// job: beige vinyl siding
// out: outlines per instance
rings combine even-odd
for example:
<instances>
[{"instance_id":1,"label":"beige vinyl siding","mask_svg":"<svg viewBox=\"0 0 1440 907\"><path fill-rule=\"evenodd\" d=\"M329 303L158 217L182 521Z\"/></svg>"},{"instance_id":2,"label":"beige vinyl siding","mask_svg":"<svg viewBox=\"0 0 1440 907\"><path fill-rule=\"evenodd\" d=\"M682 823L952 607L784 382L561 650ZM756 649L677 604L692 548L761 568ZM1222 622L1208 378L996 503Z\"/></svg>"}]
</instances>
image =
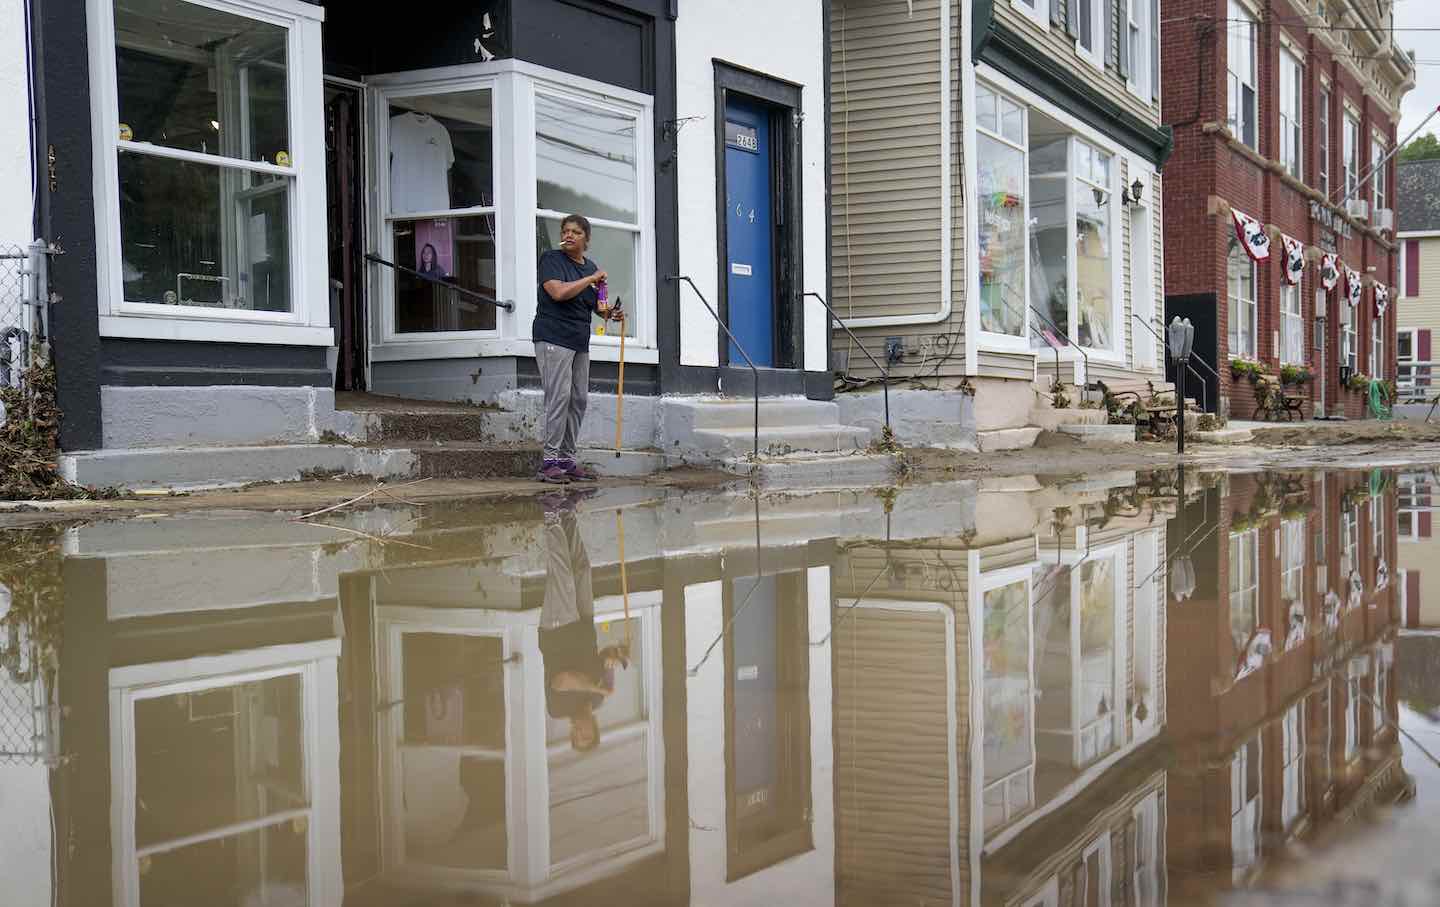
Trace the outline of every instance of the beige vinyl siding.
<instances>
[{"instance_id":1,"label":"beige vinyl siding","mask_svg":"<svg viewBox=\"0 0 1440 907\"><path fill-rule=\"evenodd\" d=\"M860 607L837 621L834 637L835 667L834 723L836 748L835 752L837 904L858 907L882 903L951 903L959 880L951 879L951 808L947 663L954 655L948 647L944 613L938 610L912 611Z\"/></svg>"},{"instance_id":2,"label":"beige vinyl siding","mask_svg":"<svg viewBox=\"0 0 1440 907\"><path fill-rule=\"evenodd\" d=\"M933 313L940 307L942 284L938 253L942 228L941 105L941 50L938 0L917 2L911 15L904 0L849 0L837 3L832 14L832 221L834 308L844 318Z\"/></svg>"},{"instance_id":3,"label":"beige vinyl siding","mask_svg":"<svg viewBox=\"0 0 1440 907\"><path fill-rule=\"evenodd\" d=\"M1084 83L1095 88L1108 98L1149 124L1158 125L1159 113L1157 106L1132 94L1116 71L1109 69L1102 71L1076 53L1075 39L1066 34L1064 27L1042 26L1013 7L1008 0L995 0L994 6L996 19L1023 36L1034 46L1063 69ZM1112 29L1112 48L1116 45ZM1162 4L1161 19L1165 17Z\"/></svg>"},{"instance_id":4,"label":"beige vinyl siding","mask_svg":"<svg viewBox=\"0 0 1440 907\"><path fill-rule=\"evenodd\" d=\"M1034 380L1036 371L1036 355L1028 353L1018 353L1000 352L981 349L978 353L978 374L982 377L1002 378L1029 381Z\"/></svg>"},{"instance_id":5,"label":"beige vinyl siding","mask_svg":"<svg viewBox=\"0 0 1440 907\"><path fill-rule=\"evenodd\" d=\"M883 362L886 337L900 337L909 355L890 368L894 378L922 377L928 381L957 379L964 374L963 295L965 273L961 96L961 1L950 2L950 133L942 136L941 0L837 0L831 16L832 179L831 240L834 308L842 319L938 314L945 292L942 264L943 191L942 148L950 143L952 267L950 276L953 300L951 317L940 323L855 328L855 332L871 355ZM848 354L848 373L858 378L875 378L880 374L844 331L837 328L831 338L836 351Z\"/></svg>"},{"instance_id":6,"label":"beige vinyl siding","mask_svg":"<svg viewBox=\"0 0 1440 907\"><path fill-rule=\"evenodd\" d=\"M1419 239L1420 249L1420 293L1418 297L1404 298L1405 284L1403 269L1399 275L1401 297L1390 311L1398 311L1398 327L1402 329L1427 329L1432 331L1432 359L1437 358L1436 344L1440 344L1440 237ZM1402 244L1406 241L1402 235L1399 240Z\"/></svg>"}]
</instances>

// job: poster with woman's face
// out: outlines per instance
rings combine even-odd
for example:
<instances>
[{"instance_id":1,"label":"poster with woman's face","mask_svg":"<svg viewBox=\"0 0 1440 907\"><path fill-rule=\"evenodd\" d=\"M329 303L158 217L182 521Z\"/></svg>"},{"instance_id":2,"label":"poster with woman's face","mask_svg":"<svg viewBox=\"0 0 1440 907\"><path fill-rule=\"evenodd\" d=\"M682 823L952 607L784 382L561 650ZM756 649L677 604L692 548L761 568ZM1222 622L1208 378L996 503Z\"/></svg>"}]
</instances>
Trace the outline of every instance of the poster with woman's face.
<instances>
[{"instance_id":1,"label":"poster with woman's face","mask_svg":"<svg viewBox=\"0 0 1440 907\"><path fill-rule=\"evenodd\" d=\"M441 279L451 276L454 272L454 253L453 222L449 220L437 219L417 222L415 226L415 269L423 275L436 279Z\"/></svg>"}]
</instances>

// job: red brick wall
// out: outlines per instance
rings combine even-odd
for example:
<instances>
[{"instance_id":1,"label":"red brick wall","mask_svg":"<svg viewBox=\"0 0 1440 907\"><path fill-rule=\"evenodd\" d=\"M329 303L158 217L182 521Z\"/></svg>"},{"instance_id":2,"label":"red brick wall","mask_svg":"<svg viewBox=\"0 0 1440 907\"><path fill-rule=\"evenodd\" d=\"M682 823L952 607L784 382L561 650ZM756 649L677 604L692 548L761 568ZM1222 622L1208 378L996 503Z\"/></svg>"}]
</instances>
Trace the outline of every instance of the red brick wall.
<instances>
[{"instance_id":1,"label":"red brick wall","mask_svg":"<svg viewBox=\"0 0 1440 907\"><path fill-rule=\"evenodd\" d=\"M1228 397L1232 417L1249 419L1254 407L1253 388L1248 381L1232 382L1229 371L1227 276L1226 260L1232 231L1229 218L1207 216L1207 198L1215 194L1245 212L1312 246L1321 246L1322 229L1309 217L1309 199L1202 129L1206 122L1224 122L1226 115L1226 0L1167 0L1162 34L1164 75L1163 118L1175 131L1175 150L1165 169L1164 193L1166 289L1167 295L1215 294L1221 397ZM1396 140L1395 126L1308 30L1291 25L1308 12L1282 0L1269 4L1275 25L1262 18L1257 33L1257 108L1261 154L1270 159L1279 158L1279 57L1282 31L1305 50L1302 168L1308 184L1318 183L1317 125L1321 72L1332 80L1329 148L1331 189L1342 184L1341 149L1344 98L1361 110L1360 172L1368 167L1371 128L1381 129L1392 148ZM1301 282L1301 304L1306 364L1324 383L1329 409L1355 419L1365 414L1365 394L1343 389L1339 383L1339 290L1331 294L1323 375L1313 341L1318 271L1312 264ZM1279 372L1281 265L1277 245L1273 259L1257 268L1257 356L1270 372ZM1351 267L1394 285L1398 256L1358 233L1338 245L1341 258ZM1370 362L1371 297L1368 291L1356 327L1360 371L1393 378L1395 350L1393 309L1389 314L1385 361L1380 369ZM1320 387L1313 383L1302 389L1308 403L1318 399ZM1394 162L1387 164L1387 185L1393 208Z\"/></svg>"}]
</instances>

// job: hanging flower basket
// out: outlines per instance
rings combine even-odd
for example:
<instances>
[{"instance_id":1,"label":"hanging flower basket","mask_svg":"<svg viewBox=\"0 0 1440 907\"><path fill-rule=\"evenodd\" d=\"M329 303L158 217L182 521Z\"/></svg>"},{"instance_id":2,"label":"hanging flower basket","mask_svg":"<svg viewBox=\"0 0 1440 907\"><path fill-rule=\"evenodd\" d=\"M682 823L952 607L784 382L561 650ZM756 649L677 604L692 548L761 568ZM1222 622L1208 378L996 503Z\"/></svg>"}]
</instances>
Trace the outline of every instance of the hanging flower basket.
<instances>
[{"instance_id":1,"label":"hanging flower basket","mask_svg":"<svg viewBox=\"0 0 1440 907\"><path fill-rule=\"evenodd\" d=\"M1314 376L1310 370L1302 366L1287 365L1281 367L1280 376L1282 384L1290 386L1302 386L1311 382Z\"/></svg>"}]
</instances>

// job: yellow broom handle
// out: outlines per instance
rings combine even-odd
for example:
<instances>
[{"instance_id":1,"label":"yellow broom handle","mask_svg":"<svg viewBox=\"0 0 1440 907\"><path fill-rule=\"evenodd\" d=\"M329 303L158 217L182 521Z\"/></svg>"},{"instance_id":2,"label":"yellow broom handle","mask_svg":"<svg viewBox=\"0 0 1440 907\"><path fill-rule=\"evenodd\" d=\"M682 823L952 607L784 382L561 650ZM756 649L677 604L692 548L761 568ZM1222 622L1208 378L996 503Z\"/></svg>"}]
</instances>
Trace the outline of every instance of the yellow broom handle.
<instances>
[{"instance_id":1,"label":"yellow broom handle","mask_svg":"<svg viewBox=\"0 0 1440 907\"><path fill-rule=\"evenodd\" d=\"M619 456L622 443L623 419L623 407L626 329L622 318L621 327L617 393L617 413L615 439L615 455Z\"/></svg>"}]
</instances>

